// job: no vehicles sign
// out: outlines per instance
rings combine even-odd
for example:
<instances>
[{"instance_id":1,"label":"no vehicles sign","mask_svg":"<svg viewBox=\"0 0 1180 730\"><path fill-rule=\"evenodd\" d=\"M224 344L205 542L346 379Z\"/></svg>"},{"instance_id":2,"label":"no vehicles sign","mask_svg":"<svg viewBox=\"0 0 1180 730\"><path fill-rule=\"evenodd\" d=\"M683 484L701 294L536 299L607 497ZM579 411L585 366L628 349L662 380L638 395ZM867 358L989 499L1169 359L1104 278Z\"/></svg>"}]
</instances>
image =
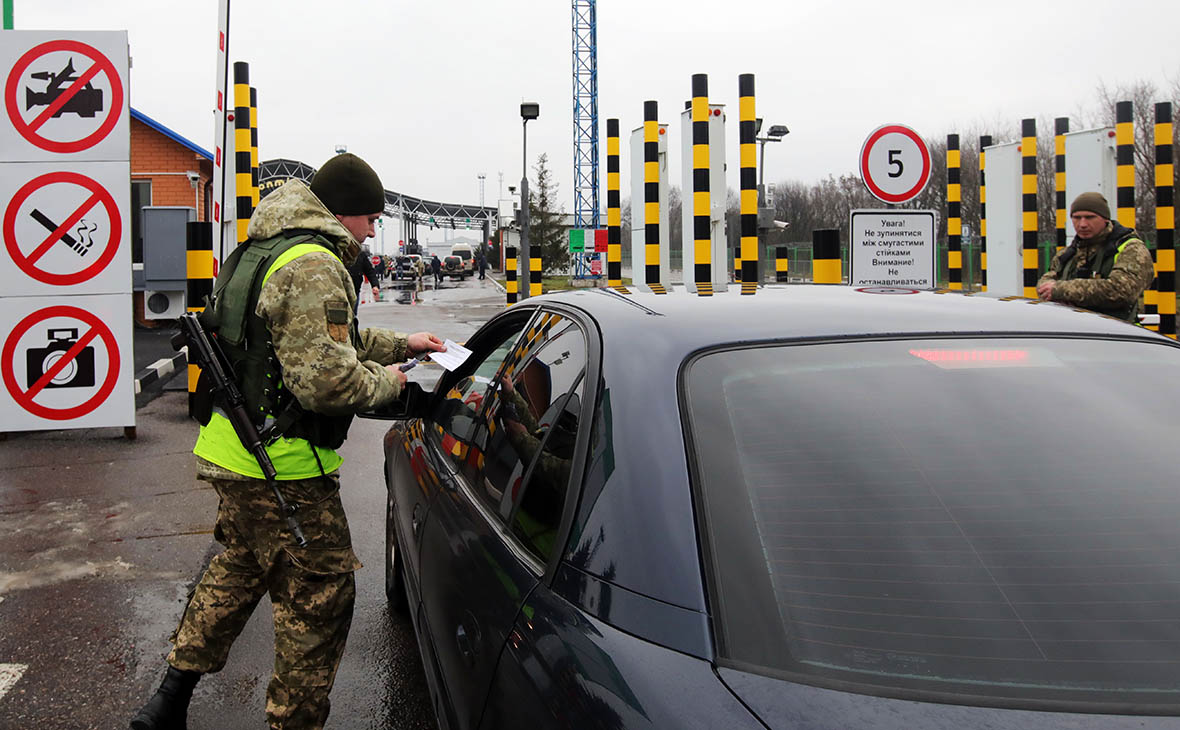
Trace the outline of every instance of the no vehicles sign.
<instances>
[{"instance_id":1,"label":"no vehicles sign","mask_svg":"<svg viewBox=\"0 0 1180 730\"><path fill-rule=\"evenodd\" d=\"M5 175L0 178L0 236L4 240L0 252L0 281L5 296L30 296L64 294L110 294L130 291L131 262L129 232L126 225L129 193L125 163L88 163L86 173L76 172L64 163L51 165L30 163L5 166Z\"/></svg>"},{"instance_id":2,"label":"no vehicles sign","mask_svg":"<svg viewBox=\"0 0 1180 730\"><path fill-rule=\"evenodd\" d=\"M131 342L131 308L129 295L69 297L67 304L47 304L45 299L22 297L0 299L0 321L13 323L12 331L0 336L0 422L9 430L35 430L47 428L134 425L134 407L131 352L123 352L120 343Z\"/></svg>"},{"instance_id":3,"label":"no vehicles sign","mask_svg":"<svg viewBox=\"0 0 1180 730\"><path fill-rule=\"evenodd\" d=\"M65 33L45 31L6 31L6 41L0 48L0 69L3 73L4 118L0 128L0 147L8 161L43 161L61 159L66 155L82 161L127 159L129 148L128 48L126 32Z\"/></svg>"},{"instance_id":4,"label":"no vehicles sign","mask_svg":"<svg viewBox=\"0 0 1180 730\"><path fill-rule=\"evenodd\" d=\"M881 287L923 289L934 289L936 285L936 247L935 236L937 221L934 211L908 210L856 210L851 213L850 260L849 284L854 287Z\"/></svg>"}]
</instances>

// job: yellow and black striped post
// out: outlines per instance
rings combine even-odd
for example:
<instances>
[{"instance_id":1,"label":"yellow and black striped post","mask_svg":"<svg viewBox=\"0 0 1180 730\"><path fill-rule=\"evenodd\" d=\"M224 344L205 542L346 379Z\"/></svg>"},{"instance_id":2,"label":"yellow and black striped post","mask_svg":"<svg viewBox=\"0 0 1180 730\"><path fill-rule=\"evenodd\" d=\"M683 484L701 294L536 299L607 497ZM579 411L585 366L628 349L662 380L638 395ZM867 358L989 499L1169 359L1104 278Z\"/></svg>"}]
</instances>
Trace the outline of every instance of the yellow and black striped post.
<instances>
[{"instance_id":1,"label":"yellow and black striped post","mask_svg":"<svg viewBox=\"0 0 1180 730\"><path fill-rule=\"evenodd\" d=\"M948 289L963 290L962 263L961 156L959 134L948 134L947 141L946 163L947 167L947 185Z\"/></svg>"},{"instance_id":2,"label":"yellow and black striped post","mask_svg":"<svg viewBox=\"0 0 1180 730\"><path fill-rule=\"evenodd\" d=\"M1054 178L1055 192L1056 222L1056 248L1059 253L1066 245L1066 221L1067 217L1066 184L1066 162L1065 135L1069 130L1069 118L1060 117L1055 119L1055 174Z\"/></svg>"},{"instance_id":3,"label":"yellow and black striped post","mask_svg":"<svg viewBox=\"0 0 1180 730\"><path fill-rule=\"evenodd\" d=\"M1039 252L1037 242L1039 218L1038 214L1037 143L1035 119L1025 119L1021 121L1022 137L1020 148L1022 160L1022 241L1023 273L1023 297L1037 299L1036 286L1039 277Z\"/></svg>"},{"instance_id":4,"label":"yellow and black striped post","mask_svg":"<svg viewBox=\"0 0 1180 730\"><path fill-rule=\"evenodd\" d=\"M539 296L543 293L542 288L542 252L539 243L530 243L529 272L529 297Z\"/></svg>"},{"instance_id":5,"label":"yellow and black striped post","mask_svg":"<svg viewBox=\"0 0 1180 730\"><path fill-rule=\"evenodd\" d=\"M250 113L250 144L252 188L252 207L257 208L260 200L259 177L259 162L257 104L257 95L255 87L250 87L249 91Z\"/></svg>"},{"instance_id":6,"label":"yellow and black striped post","mask_svg":"<svg viewBox=\"0 0 1180 730\"><path fill-rule=\"evenodd\" d=\"M1116 102L1116 125L1115 130L1116 152L1116 220L1122 225L1131 229L1136 228L1133 103L1129 101ZM1153 283L1143 292L1144 314L1151 315L1158 314L1156 283L1153 277ZM1157 254L1152 250L1153 269L1159 270L1155 265ZM1157 330L1157 325L1147 325L1148 329Z\"/></svg>"},{"instance_id":7,"label":"yellow and black striped post","mask_svg":"<svg viewBox=\"0 0 1180 730\"><path fill-rule=\"evenodd\" d=\"M518 302L518 270L517 247L510 243L506 243L506 231L501 229L501 244L504 250L505 262L505 274L506 278L505 285L507 300L506 306L511 306Z\"/></svg>"},{"instance_id":8,"label":"yellow and black striped post","mask_svg":"<svg viewBox=\"0 0 1180 730\"><path fill-rule=\"evenodd\" d=\"M619 119L613 118L607 120L607 217L608 229L607 270L607 285L626 294L623 288L621 260L622 245L621 240L621 211L620 144Z\"/></svg>"},{"instance_id":9,"label":"yellow and black striped post","mask_svg":"<svg viewBox=\"0 0 1180 730\"><path fill-rule=\"evenodd\" d=\"M1157 274L1158 286L1157 300L1159 319L1159 332L1173 339L1177 339L1176 326L1176 276L1174 231L1175 225L1174 190L1175 171L1173 145L1174 128L1171 102L1163 102L1155 104L1155 125L1154 132L1155 154L1155 193Z\"/></svg>"},{"instance_id":10,"label":"yellow and black striped post","mask_svg":"<svg viewBox=\"0 0 1180 730\"><path fill-rule=\"evenodd\" d=\"M209 222L189 222L186 229L186 312L200 312L204 309L206 298L212 294L214 281L213 232L213 224ZM189 408L190 416L193 412L195 392L200 370L192 361L191 354L187 367Z\"/></svg>"},{"instance_id":11,"label":"yellow and black striped post","mask_svg":"<svg viewBox=\"0 0 1180 730\"><path fill-rule=\"evenodd\" d=\"M249 76L248 64L244 62L234 62L234 143L237 243L243 243L247 238L247 229L254 205L254 183L251 161L252 157L251 146Z\"/></svg>"},{"instance_id":12,"label":"yellow and black striped post","mask_svg":"<svg viewBox=\"0 0 1180 730\"><path fill-rule=\"evenodd\" d=\"M776 248L776 257L775 261L776 269L776 282L781 283L787 283L789 280L789 248L786 246L780 246Z\"/></svg>"},{"instance_id":13,"label":"yellow and black striped post","mask_svg":"<svg viewBox=\"0 0 1180 730\"><path fill-rule=\"evenodd\" d=\"M660 213L659 192L660 184L659 161L659 137L658 104L655 100L644 101L644 208L645 240L644 283L655 293L663 295L666 291L660 279Z\"/></svg>"},{"instance_id":14,"label":"yellow and black striped post","mask_svg":"<svg viewBox=\"0 0 1180 730\"><path fill-rule=\"evenodd\" d=\"M754 74L740 74L739 79L739 140L740 178L740 250L735 256L735 280L741 282L742 295L755 293L757 285L758 246L757 229L758 209L756 127L755 78Z\"/></svg>"},{"instance_id":15,"label":"yellow and black striped post","mask_svg":"<svg viewBox=\"0 0 1180 730\"><path fill-rule=\"evenodd\" d=\"M693 280L698 296L713 296L712 276L712 262L710 174L710 158L708 82L706 74L694 74L691 78L691 120L693 234Z\"/></svg>"},{"instance_id":16,"label":"yellow and black striped post","mask_svg":"<svg viewBox=\"0 0 1180 730\"><path fill-rule=\"evenodd\" d=\"M840 284L842 280L842 270L839 229L818 229L813 231L813 282L819 284Z\"/></svg>"},{"instance_id":17,"label":"yellow and black striped post","mask_svg":"<svg viewBox=\"0 0 1180 730\"><path fill-rule=\"evenodd\" d=\"M1116 102L1116 158L1117 222L1130 229L1135 229L1135 180L1134 155L1133 104L1129 101Z\"/></svg>"},{"instance_id":18,"label":"yellow and black striped post","mask_svg":"<svg viewBox=\"0 0 1180 730\"><path fill-rule=\"evenodd\" d=\"M987 227L986 204L986 156L985 149L992 145L992 139L990 135L982 135L979 140L979 169L980 231L980 277L981 291L987 291Z\"/></svg>"}]
</instances>

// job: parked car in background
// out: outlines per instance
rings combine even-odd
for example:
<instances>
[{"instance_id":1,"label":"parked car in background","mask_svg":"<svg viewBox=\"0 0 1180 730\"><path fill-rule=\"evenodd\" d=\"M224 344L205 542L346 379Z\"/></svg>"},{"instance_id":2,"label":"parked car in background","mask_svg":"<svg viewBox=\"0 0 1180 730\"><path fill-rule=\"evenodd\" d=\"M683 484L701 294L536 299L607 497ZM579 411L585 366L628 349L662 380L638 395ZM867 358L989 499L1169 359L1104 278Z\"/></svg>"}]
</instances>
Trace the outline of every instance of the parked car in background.
<instances>
[{"instance_id":1,"label":"parked car in background","mask_svg":"<svg viewBox=\"0 0 1180 730\"><path fill-rule=\"evenodd\" d=\"M417 254L405 254L397 256L394 268L394 274L395 278L404 279L411 279L415 278L417 268L422 257ZM397 264L399 261L401 265L401 272L399 276Z\"/></svg>"},{"instance_id":2,"label":"parked car in background","mask_svg":"<svg viewBox=\"0 0 1180 730\"><path fill-rule=\"evenodd\" d=\"M442 260L443 274L454 278L463 279L470 275L470 271L465 270L465 265L463 259L456 255L448 255Z\"/></svg>"},{"instance_id":3,"label":"parked car in background","mask_svg":"<svg viewBox=\"0 0 1180 730\"><path fill-rule=\"evenodd\" d=\"M447 260L451 257L458 257L460 262L456 270L460 272L460 278L471 276L474 271L475 257L473 248L468 244L457 243L452 245L451 253ZM448 275L456 275L450 273L450 269L448 267Z\"/></svg>"},{"instance_id":4,"label":"parked car in background","mask_svg":"<svg viewBox=\"0 0 1180 730\"><path fill-rule=\"evenodd\" d=\"M427 393L411 382L404 400L380 416L395 419L384 440L387 511L385 588L391 604L411 617L441 728L809 728L1174 729L1180 726L1180 492L1176 484L1180 351L1176 342L1123 322L1054 304L896 289L794 286L702 297L589 290L530 298L493 317L465 343L473 355Z\"/></svg>"}]
</instances>

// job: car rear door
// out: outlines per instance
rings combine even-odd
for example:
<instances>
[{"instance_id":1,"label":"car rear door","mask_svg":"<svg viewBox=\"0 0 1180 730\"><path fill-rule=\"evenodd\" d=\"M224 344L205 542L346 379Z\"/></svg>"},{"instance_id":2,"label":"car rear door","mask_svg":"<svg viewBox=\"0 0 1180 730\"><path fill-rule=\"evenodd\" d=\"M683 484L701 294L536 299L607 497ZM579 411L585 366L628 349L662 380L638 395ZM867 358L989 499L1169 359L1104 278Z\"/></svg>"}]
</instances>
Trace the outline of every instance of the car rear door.
<instances>
[{"instance_id":1,"label":"car rear door","mask_svg":"<svg viewBox=\"0 0 1180 730\"><path fill-rule=\"evenodd\" d=\"M446 401L476 402L479 409L471 423L451 406L440 406L437 426L427 439L445 460L448 469L424 530L421 554L423 616L449 700L447 725L460 729L477 728L500 653L522 603L544 573L547 558L556 547L578 423L562 414L580 411L586 360L586 338L580 327L570 319L553 313L540 313L512 349L497 348L497 376L476 396L478 382L464 389L461 377L448 389Z\"/></svg>"}]
</instances>

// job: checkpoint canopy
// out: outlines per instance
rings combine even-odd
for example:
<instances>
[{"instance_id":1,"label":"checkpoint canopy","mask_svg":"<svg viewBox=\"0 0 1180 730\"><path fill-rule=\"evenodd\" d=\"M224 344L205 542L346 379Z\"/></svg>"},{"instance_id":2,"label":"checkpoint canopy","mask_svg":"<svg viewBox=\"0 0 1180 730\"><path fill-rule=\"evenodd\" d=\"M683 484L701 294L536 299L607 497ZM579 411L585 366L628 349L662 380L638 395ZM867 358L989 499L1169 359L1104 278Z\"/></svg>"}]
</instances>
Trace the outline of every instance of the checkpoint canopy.
<instances>
[{"instance_id":1,"label":"checkpoint canopy","mask_svg":"<svg viewBox=\"0 0 1180 730\"><path fill-rule=\"evenodd\" d=\"M876 286L918 289L936 289L936 245L937 217L934 211L889 209L885 210L855 210L851 212L849 279L850 285L855 287Z\"/></svg>"},{"instance_id":2,"label":"checkpoint canopy","mask_svg":"<svg viewBox=\"0 0 1180 730\"><path fill-rule=\"evenodd\" d=\"M0 321L11 323L11 331L0 334L0 419L6 430L38 430L67 427L76 428L134 423L133 362L126 345L132 341L131 295L63 297L58 304L36 297L7 297L0 299Z\"/></svg>"},{"instance_id":3,"label":"checkpoint canopy","mask_svg":"<svg viewBox=\"0 0 1180 730\"><path fill-rule=\"evenodd\" d=\"M50 296L66 294L113 294L131 291L131 262L129 220L129 189L126 162L91 162L82 173L77 165L62 162L6 164L0 176L0 228L4 244L0 254L0 286L5 296Z\"/></svg>"},{"instance_id":4,"label":"checkpoint canopy","mask_svg":"<svg viewBox=\"0 0 1180 730\"><path fill-rule=\"evenodd\" d=\"M6 43L0 45L0 70L3 74L4 111L7 118L0 126L0 148L6 161L54 161L67 156L76 161L125 160L129 158L129 102L127 78L128 54L126 31L71 33L52 31L6 31Z\"/></svg>"}]
</instances>

